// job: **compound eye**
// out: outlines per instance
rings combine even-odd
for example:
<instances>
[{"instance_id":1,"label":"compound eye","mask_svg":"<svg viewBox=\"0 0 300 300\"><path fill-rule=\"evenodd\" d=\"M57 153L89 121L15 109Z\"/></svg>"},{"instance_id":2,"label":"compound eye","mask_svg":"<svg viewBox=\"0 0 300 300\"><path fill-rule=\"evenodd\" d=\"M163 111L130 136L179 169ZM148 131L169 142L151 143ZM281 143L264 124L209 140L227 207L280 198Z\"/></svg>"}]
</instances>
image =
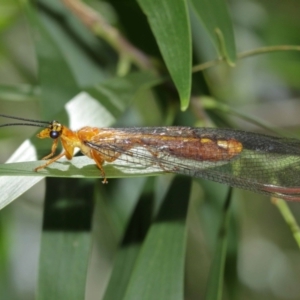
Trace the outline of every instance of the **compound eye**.
<instances>
[{"instance_id":1,"label":"compound eye","mask_svg":"<svg viewBox=\"0 0 300 300\"><path fill-rule=\"evenodd\" d=\"M61 134L57 131L51 131L50 133L50 137L53 139L55 139L59 137L60 135Z\"/></svg>"}]
</instances>

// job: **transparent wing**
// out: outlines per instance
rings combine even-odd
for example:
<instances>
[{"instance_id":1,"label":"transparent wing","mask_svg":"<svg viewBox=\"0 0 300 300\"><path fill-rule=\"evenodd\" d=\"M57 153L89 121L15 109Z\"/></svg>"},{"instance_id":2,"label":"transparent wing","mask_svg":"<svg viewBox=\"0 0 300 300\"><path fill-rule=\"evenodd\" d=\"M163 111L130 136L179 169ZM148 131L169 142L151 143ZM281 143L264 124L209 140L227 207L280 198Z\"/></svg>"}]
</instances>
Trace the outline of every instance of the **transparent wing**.
<instances>
[{"instance_id":1,"label":"transparent wing","mask_svg":"<svg viewBox=\"0 0 300 300\"><path fill-rule=\"evenodd\" d=\"M300 200L300 141L295 139L283 138L235 130L176 127L163 127L159 128L106 129L117 133L113 138L100 138L96 136L90 141L84 143L104 156L121 162L133 164L143 167L154 166L163 171L184 174L190 176L203 178L226 184L231 186L277 196L289 200ZM161 141L163 137L164 141L175 140L174 145L180 145L179 141L190 139L210 139L216 142L220 141L235 140L242 144L242 149L237 150L235 155L229 158L221 153L219 159L203 159L194 156L180 155L181 152L173 151L172 144ZM208 147L202 150L206 152L217 151L215 147ZM216 157L216 154L204 153L202 157ZM185 148L184 153L190 153Z\"/></svg>"}]
</instances>

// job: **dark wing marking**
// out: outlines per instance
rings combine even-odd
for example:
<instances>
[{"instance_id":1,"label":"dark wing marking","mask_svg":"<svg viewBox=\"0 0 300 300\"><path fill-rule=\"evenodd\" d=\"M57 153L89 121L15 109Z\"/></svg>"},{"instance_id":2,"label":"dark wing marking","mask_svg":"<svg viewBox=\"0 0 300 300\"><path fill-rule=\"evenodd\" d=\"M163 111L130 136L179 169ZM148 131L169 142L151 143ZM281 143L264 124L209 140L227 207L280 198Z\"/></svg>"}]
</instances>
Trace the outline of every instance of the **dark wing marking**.
<instances>
[{"instance_id":1,"label":"dark wing marking","mask_svg":"<svg viewBox=\"0 0 300 300\"><path fill-rule=\"evenodd\" d=\"M211 161L198 161L175 157L170 152L150 146L143 150L142 146L138 145L126 150L116 143L112 143L105 141L86 141L85 144L103 154L113 157L120 153L119 159L142 166L153 165L159 166L163 171L178 173L207 179L237 187L261 193L274 195L289 200L300 200L300 140L276 137L240 131L216 129L203 129L183 128L180 136L177 128L167 132L172 136L176 136L180 137L193 135L200 138L206 137L218 139L224 139L233 138L239 141L243 144L243 150L240 154L229 160ZM145 134L159 135L166 132L163 128L142 128ZM140 128L130 130L130 133L136 132L141 134Z\"/></svg>"}]
</instances>

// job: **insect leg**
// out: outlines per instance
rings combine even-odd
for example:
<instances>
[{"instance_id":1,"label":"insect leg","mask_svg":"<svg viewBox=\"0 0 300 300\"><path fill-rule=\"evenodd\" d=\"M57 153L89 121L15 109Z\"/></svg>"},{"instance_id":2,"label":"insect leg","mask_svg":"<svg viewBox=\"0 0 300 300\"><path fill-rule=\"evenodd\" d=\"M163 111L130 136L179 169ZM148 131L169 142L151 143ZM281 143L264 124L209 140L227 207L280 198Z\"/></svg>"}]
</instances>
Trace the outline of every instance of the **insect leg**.
<instances>
[{"instance_id":1,"label":"insect leg","mask_svg":"<svg viewBox=\"0 0 300 300\"><path fill-rule=\"evenodd\" d=\"M48 155L42 158L44 160L48 159L54 155L57 148L58 143L58 139L55 139L53 142L51 149L51 153Z\"/></svg>"},{"instance_id":2,"label":"insect leg","mask_svg":"<svg viewBox=\"0 0 300 300\"><path fill-rule=\"evenodd\" d=\"M37 173L37 171L42 169L46 167L56 161L62 157L66 155L66 152L64 152L51 159L46 162L45 164L38 167L33 170L36 171Z\"/></svg>"},{"instance_id":3,"label":"insect leg","mask_svg":"<svg viewBox=\"0 0 300 300\"><path fill-rule=\"evenodd\" d=\"M105 172L103 168L103 164L104 160L100 153L99 152L92 150L91 151L91 155L93 159L96 163L101 172L101 176L103 177L103 181L102 182L103 184L107 184L108 182L106 177Z\"/></svg>"}]
</instances>

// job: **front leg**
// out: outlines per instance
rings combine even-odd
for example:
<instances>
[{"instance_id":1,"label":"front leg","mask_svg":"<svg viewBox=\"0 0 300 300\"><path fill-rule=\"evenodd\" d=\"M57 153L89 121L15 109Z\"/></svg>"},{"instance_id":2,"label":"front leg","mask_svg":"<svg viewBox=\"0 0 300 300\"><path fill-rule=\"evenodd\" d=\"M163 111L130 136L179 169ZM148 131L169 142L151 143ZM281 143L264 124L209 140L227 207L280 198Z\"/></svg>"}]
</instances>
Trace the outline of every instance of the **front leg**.
<instances>
[{"instance_id":1,"label":"front leg","mask_svg":"<svg viewBox=\"0 0 300 300\"><path fill-rule=\"evenodd\" d=\"M43 165L40 166L34 169L34 171L38 172L36 171L43 169L59 159L64 156L66 156L66 152L64 150L64 152L49 160Z\"/></svg>"},{"instance_id":2,"label":"front leg","mask_svg":"<svg viewBox=\"0 0 300 300\"><path fill-rule=\"evenodd\" d=\"M42 158L44 160L46 160L52 157L52 155L53 157L55 153L57 148L58 142L58 138L54 140L53 139L53 143L51 149L51 153L48 155Z\"/></svg>"}]
</instances>

